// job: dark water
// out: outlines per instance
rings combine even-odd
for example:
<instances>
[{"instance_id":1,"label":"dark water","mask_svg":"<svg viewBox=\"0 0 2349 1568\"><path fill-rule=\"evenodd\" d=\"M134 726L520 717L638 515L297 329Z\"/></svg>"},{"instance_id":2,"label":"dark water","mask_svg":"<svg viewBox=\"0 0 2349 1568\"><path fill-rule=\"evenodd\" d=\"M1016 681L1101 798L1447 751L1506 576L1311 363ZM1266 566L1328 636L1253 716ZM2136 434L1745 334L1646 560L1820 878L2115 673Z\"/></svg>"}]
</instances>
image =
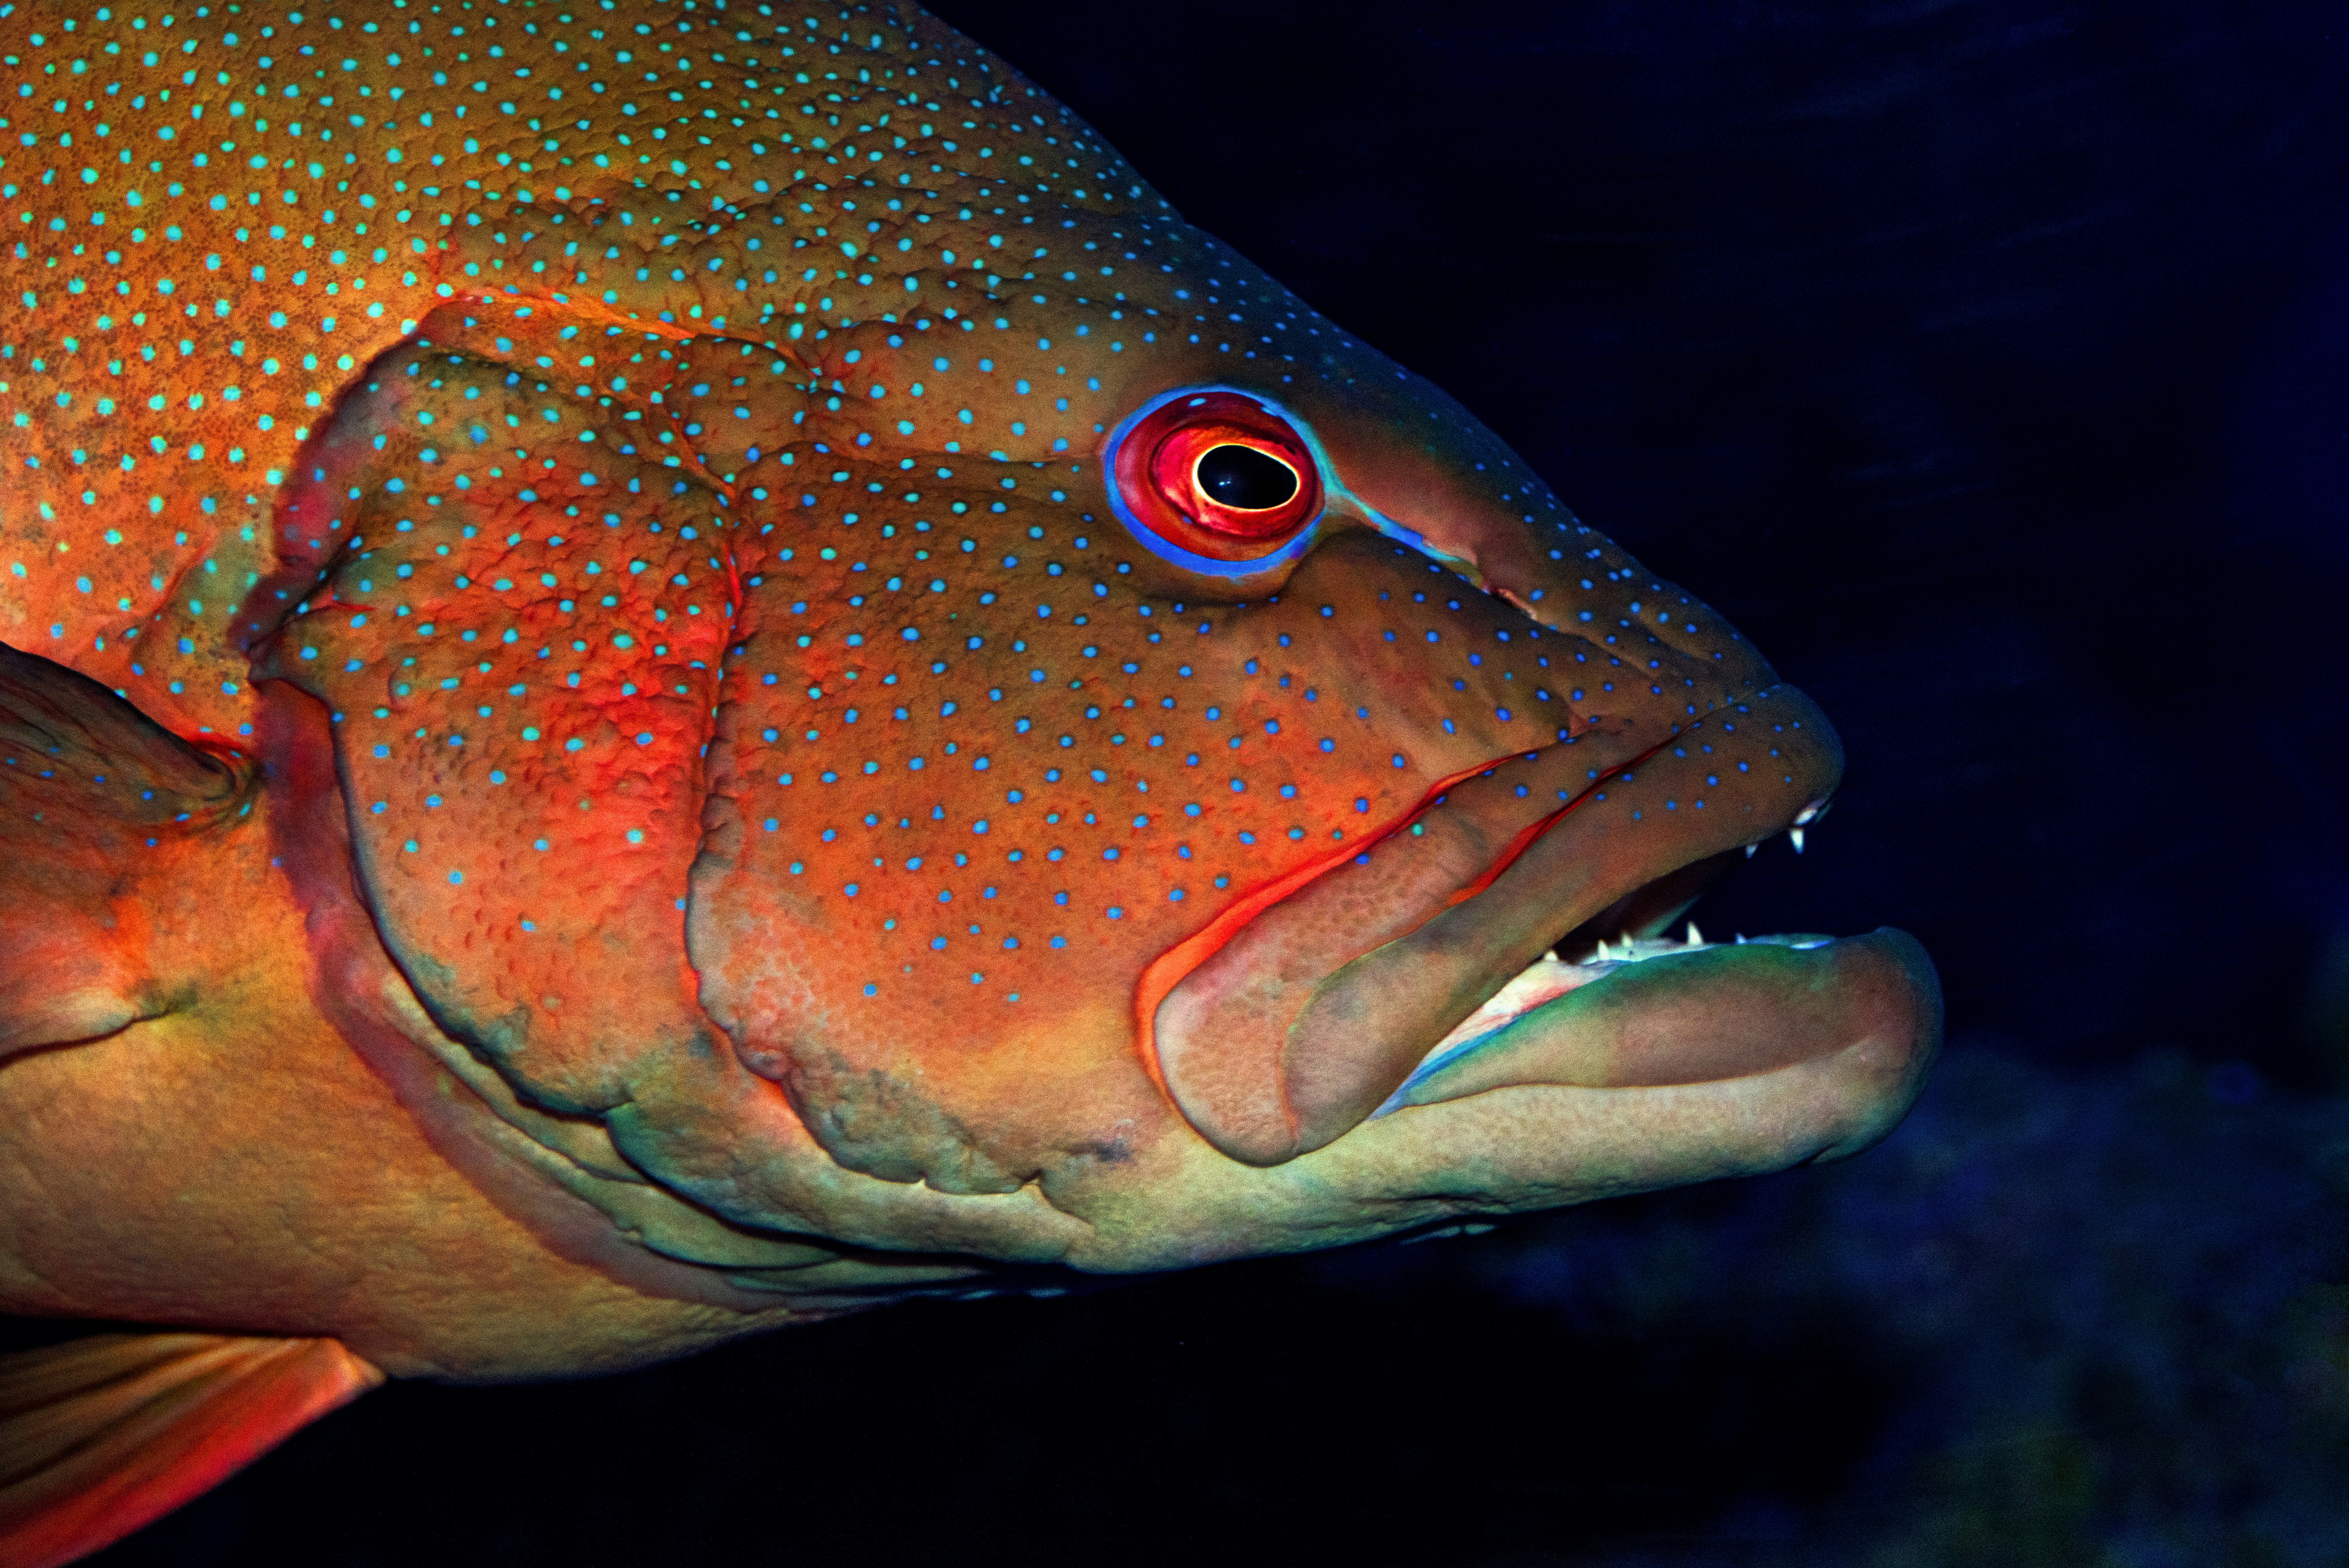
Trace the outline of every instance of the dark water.
<instances>
[{"instance_id":1,"label":"dark water","mask_svg":"<svg viewBox=\"0 0 2349 1568\"><path fill-rule=\"evenodd\" d=\"M1901 5L1450 4L1419 12L1226 0L1169 5L950 0L939 8L1089 116L1177 203L1342 322L1464 397L1591 520L1720 607L1837 719L1852 761L1837 810L1799 860L1776 844L1706 901L1709 930L1911 928L1942 965L1952 1043L1915 1117L1884 1147L1848 1165L1563 1214L1475 1237L1243 1265L1061 1300L915 1305L594 1384L479 1391L398 1387L370 1397L102 1561L108 1564L1195 1560L1548 1564L2093 1564L2106 1568L2349 1564L2349 12L2326 5L1923 0Z\"/></svg>"}]
</instances>

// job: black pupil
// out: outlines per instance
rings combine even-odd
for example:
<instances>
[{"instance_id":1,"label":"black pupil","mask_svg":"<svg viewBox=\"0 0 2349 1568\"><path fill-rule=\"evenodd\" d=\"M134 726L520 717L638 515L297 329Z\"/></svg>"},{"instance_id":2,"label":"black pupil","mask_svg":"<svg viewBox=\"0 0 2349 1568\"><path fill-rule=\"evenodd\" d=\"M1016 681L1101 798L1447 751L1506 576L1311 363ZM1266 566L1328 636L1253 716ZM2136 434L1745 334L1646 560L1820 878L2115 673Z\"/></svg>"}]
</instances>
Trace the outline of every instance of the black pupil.
<instances>
[{"instance_id":1,"label":"black pupil","mask_svg":"<svg viewBox=\"0 0 2349 1568\"><path fill-rule=\"evenodd\" d=\"M1277 507L1291 499L1299 489L1297 475L1283 462L1247 446L1224 443L1210 449L1197 461L1196 479L1206 495L1220 504L1237 510L1264 510Z\"/></svg>"}]
</instances>

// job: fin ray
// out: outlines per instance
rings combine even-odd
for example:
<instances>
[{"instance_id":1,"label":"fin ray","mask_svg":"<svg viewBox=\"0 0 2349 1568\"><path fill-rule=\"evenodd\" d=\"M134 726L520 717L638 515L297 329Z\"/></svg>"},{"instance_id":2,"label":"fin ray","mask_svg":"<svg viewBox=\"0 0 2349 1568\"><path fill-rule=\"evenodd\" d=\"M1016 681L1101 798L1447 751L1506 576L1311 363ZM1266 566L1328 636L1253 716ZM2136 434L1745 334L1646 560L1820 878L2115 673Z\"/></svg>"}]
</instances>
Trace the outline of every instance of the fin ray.
<instances>
[{"instance_id":1,"label":"fin ray","mask_svg":"<svg viewBox=\"0 0 2349 1568\"><path fill-rule=\"evenodd\" d=\"M212 1487L306 1425L382 1380L383 1374L332 1339L134 1333L99 1335L0 1357L0 1561L16 1568L53 1568L110 1543Z\"/></svg>"}]
</instances>

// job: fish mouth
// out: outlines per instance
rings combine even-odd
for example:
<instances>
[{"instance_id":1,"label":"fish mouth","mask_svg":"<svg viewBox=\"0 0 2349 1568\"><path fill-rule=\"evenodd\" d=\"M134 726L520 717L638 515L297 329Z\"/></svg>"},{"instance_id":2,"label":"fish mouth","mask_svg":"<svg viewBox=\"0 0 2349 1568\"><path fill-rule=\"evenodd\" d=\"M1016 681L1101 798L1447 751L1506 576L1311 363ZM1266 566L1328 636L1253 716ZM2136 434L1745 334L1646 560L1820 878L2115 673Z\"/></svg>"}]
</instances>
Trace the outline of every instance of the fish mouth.
<instances>
[{"instance_id":1,"label":"fish mouth","mask_svg":"<svg viewBox=\"0 0 2349 1568\"><path fill-rule=\"evenodd\" d=\"M1326 1146L1368 1120L1512 1086L1539 1084L1633 1090L1759 1077L1840 1053L1922 1059L1939 1041L1940 1006L1932 967L1914 938L1889 929L1850 939L1787 935L1722 944L1652 941L1720 870L1763 840L1815 820L1840 774L1841 750L1828 724L1803 693L1784 685L1678 727L1663 738L1588 733L1441 779L1422 804L1368 843L1296 869L1260 888L1146 971L1137 1004L1144 1063L1195 1130L1228 1158L1264 1168Z\"/></svg>"}]
</instances>

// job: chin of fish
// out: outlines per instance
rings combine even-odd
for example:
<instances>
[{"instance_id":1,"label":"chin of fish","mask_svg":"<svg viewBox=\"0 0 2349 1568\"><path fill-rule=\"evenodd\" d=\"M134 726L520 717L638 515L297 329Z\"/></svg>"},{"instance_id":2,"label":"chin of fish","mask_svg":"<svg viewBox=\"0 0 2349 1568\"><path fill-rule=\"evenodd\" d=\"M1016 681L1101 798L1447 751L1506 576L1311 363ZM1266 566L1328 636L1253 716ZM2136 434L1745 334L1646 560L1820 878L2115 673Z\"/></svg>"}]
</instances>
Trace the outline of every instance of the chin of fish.
<instances>
[{"instance_id":1,"label":"chin of fish","mask_svg":"<svg viewBox=\"0 0 2349 1568\"><path fill-rule=\"evenodd\" d=\"M935 18L787 5L441 9L383 4L79 18L43 3L10 19L10 330L0 376L0 1140L11 1161L0 1296L16 1312L202 1331L92 1341L0 1380L0 1543L57 1562L169 1506L384 1373L497 1378L609 1368L908 1294L1014 1287L1304 1248L1856 1153L1906 1111L1940 1037L1938 983L1908 935L1666 938L1713 875L1826 810L1843 762L1828 720L1716 614L1578 520L1478 419L1186 222L1077 117ZM205 1387L166 1457L91 1391L129 1379L174 1398Z\"/></svg>"}]
</instances>

